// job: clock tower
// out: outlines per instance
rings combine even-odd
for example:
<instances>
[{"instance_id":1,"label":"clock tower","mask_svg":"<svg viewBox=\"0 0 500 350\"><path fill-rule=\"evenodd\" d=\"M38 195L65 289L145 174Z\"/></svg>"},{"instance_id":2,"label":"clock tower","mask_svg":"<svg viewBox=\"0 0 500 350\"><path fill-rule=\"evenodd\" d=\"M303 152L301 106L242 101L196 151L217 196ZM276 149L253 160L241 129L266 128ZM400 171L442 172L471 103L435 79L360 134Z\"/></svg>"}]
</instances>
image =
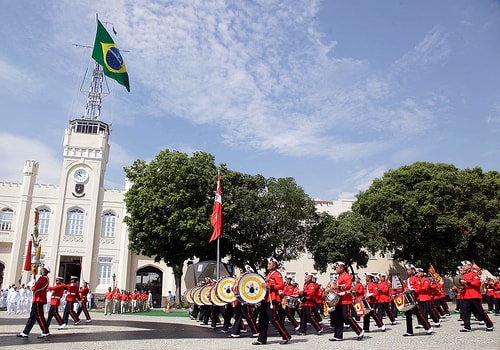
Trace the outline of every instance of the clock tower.
<instances>
[{"instance_id":1,"label":"clock tower","mask_svg":"<svg viewBox=\"0 0 500 350\"><path fill-rule=\"evenodd\" d=\"M96 63L93 72L90 91L88 97L85 115L78 119L70 120L69 127L65 130L64 145L64 153L58 202L60 206L54 215L59 227L59 235L51 237L49 257L54 257L58 261L50 261L49 264L58 267L57 271L61 277L65 278L69 275L76 275L86 279L91 275L92 261L98 249L101 226L101 216L104 193L104 177L108 160L110 148L108 141L110 132L110 128L108 124L100 120L100 111L102 92L103 74L102 67Z\"/></svg>"}]
</instances>

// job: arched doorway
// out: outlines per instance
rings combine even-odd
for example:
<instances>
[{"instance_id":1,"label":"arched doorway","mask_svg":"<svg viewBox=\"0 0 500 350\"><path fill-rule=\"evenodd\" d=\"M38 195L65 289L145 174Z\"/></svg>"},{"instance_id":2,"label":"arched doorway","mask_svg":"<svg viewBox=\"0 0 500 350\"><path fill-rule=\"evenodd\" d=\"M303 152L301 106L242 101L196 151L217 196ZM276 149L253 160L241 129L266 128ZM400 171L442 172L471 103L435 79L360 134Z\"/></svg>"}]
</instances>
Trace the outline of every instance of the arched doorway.
<instances>
[{"instance_id":1,"label":"arched doorway","mask_svg":"<svg viewBox=\"0 0 500 350\"><path fill-rule=\"evenodd\" d=\"M146 292L151 291L153 296L153 307L158 308L162 307L161 299L162 301L162 284L163 274L161 270L155 267L151 266L147 266L138 270L136 274L135 285L135 289Z\"/></svg>"}]
</instances>

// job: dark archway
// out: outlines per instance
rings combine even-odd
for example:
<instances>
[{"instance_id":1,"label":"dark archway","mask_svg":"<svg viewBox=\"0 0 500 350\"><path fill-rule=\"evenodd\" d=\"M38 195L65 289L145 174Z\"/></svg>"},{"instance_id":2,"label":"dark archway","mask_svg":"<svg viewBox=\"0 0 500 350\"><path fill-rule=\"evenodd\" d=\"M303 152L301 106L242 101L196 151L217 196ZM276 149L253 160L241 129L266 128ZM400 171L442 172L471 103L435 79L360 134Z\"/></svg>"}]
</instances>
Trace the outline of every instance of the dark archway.
<instances>
[{"instance_id":1,"label":"dark archway","mask_svg":"<svg viewBox=\"0 0 500 350\"><path fill-rule=\"evenodd\" d=\"M0 262L0 288L4 289L3 285L3 281L4 277L5 266L4 264ZM7 288L6 286L5 288Z\"/></svg>"},{"instance_id":2,"label":"dark archway","mask_svg":"<svg viewBox=\"0 0 500 350\"><path fill-rule=\"evenodd\" d=\"M58 276L53 275L55 276L51 278L59 277L63 277L65 285L70 283L71 276L76 276L79 280L85 276L81 276L81 256L61 256L59 265Z\"/></svg>"},{"instance_id":3,"label":"dark archway","mask_svg":"<svg viewBox=\"0 0 500 350\"><path fill-rule=\"evenodd\" d=\"M151 291L153 296L153 307L158 308L162 308L162 286L163 274L161 270L155 267L151 266L147 266L138 270L136 274L135 283L135 289L148 292Z\"/></svg>"}]
</instances>

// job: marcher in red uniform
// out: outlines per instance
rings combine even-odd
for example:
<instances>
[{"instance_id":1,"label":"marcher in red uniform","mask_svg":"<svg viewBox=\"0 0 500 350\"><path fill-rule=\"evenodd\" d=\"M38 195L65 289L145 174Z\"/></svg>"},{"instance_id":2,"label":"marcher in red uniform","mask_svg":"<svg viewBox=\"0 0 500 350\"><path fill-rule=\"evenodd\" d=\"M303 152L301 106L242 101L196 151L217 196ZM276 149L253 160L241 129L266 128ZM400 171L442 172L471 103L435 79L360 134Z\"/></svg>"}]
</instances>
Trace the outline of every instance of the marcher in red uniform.
<instances>
[{"instance_id":1,"label":"marcher in red uniform","mask_svg":"<svg viewBox=\"0 0 500 350\"><path fill-rule=\"evenodd\" d=\"M293 284L291 276L285 279L285 285L283 291L283 295L286 301L285 306L285 312L286 316L296 329L297 330L300 328L299 323L295 317L295 313L297 310L296 306L292 301L298 300L299 294L299 289Z\"/></svg>"},{"instance_id":2,"label":"marcher in red uniform","mask_svg":"<svg viewBox=\"0 0 500 350\"><path fill-rule=\"evenodd\" d=\"M500 277L496 277L496 278L493 284L494 290L494 294L495 316L500 316ZM500 269L499 267L499 271L500 273Z\"/></svg>"},{"instance_id":3,"label":"marcher in red uniform","mask_svg":"<svg viewBox=\"0 0 500 350\"><path fill-rule=\"evenodd\" d=\"M89 291L88 282L84 281L79 291L80 303L77 313L77 315L79 318L82 311L83 311L86 318L86 322L89 323L91 322L91 318L87 307L87 298Z\"/></svg>"},{"instance_id":4,"label":"marcher in red uniform","mask_svg":"<svg viewBox=\"0 0 500 350\"><path fill-rule=\"evenodd\" d=\"M322 335L323 331L316 318L313 311L316 307L316 298L319 291L319 285L312 280L314 275L311 273L306 273L305 277L305 281L303 289L299 294L299 296L303 297L301 319L298 335L305 335L307 328L308 321L315 329L318 335Z\"/></svg>"},{"instance_id":5,"label":"marcher in red uniform","mask_svg":"<svg viewBox=\"0 0 500 350\"><path fill-rule=\"evenodd\" d=\"M361 279L357 274L355 278L354 289L354 303L358 302L360 299L364 298L365 292L365 287L361 281ZM356 311L354 307L353 309L353 317L357 320L355 321L360 321L360 317Z\"/></svg>"},{"instance_id":6,"label":"marcher in red uniform","mask_svg":"<svg viewBox=\"0 0 500 350\"><path fill-rule=\"evenodd\" d=\"M37 321L41 329L42 333L38 338L44 338L50 336L49 329L44 314L44 306L47 302L47 289L49 286L49 279L47 275L50 271L50 266L44 266L41 270L41 275L36 281L32 287L33 294L32 305L30 315L24 329L21 333L17 334L17 337L27 338L32 328Z\"/></svg>"},{"instance_id":7,"label":"marcher in red uniform","mask_svg":"<svg viewBox=\"0 0 500 350\"><path fill-rule=\"evenodd\" d=\"M334 282L332 290L338 293L341 297L340 301L333 312L334 336L328 340L333 341L339 341L343 340L344 321L348 323L358 336L358 340L362 340L364 336L364 332L354 320L351 316L352 298L351 290L352 284L352 278L345 270L345 263L338 261L335 265L338 276L337 280Z\"/></svg>"},{"instance_id":8,"label":"marcher in red uniform","mask_svg":"<svg viewBox=\"0 0 500 350\"><path fill-rule=\"evenodd\" d=\"M113 310L113 292L111 288L112 287L108 287L108 291L105 294L105 304L104 308L105 314L103 315L111 315L111 314Z\"/></svg>"},{"instance_id":9,"label":"marcher in red uniform","mask_svg":"<svg viewBox=\"0 0 500 350\"><path fill-rule=\"evenodd\" d=\"M428 320L429 315L434 322L434 327L438 328L441 326L440 319L436 309L433 306L433 300L432 298L433 292L431 289L431 283L429 279L422 268L416 268L418 280L415 291L417 302L423 317Z\"/></svg>"},{"instance_id":10,"label":"marcher in red uniform","mask_svg":"<svg viewBox=\"0 0 500 350\"><path fill-rule=\"evenodd\" d=\"M79 293L79 288L77 283L78 277L74 276L70 276L70 284L64 286L67 290L66 300L66 304L63 316L63 324L58 329L64 329L67 325L70 314L74 322L74 325L78 325L81 322L74 310L74 304L78 301Z\"/></svg>"},{"instance_id":11,"label":"marcher in red uniform","mask_svg":"<svg viewBox=\"0 0 500 350\"><path fill-rule=\"evenodd\" d=\"M391 284L386 278L386 273L379 273L379 278L380 280L377 286L378 294L378 306L377 313L381 321L385 312L391 322L392 326L396 324L395 317L390 307L391 297Z\"/></svg>"},{"instance_id":12,"label":"marcher in red uniform","mask_svg":"<svg viewBox=\"0 0 500 350\"><path fill-rule=\"evenodd\" d=\"M485 290L485 300L487 304L488 308L488 313L493 313L494 307L494 279L489 276L487 276L484 284Z\"/></svg>"},{"instance_id":13,"label":"marcher in red uniform","mask_svg":"<svg viewBox=\"0 0 500 350\"><path fill-rule=\"evenodd\" d=\"M318 286L318 292L316 295L316 306L313 310L314 316L316 319L318 323L322 323L323 305L323 301L325 296L324 293L322 286L317 282L317 277L315 274L312 278L312 282L316 283Z\"/></svg>"},{"instance_id":14,"label":"marcher in red uniform","mask_svg":"<svg viewBox=\"0 0 500 350\"><path fill-rule=\"evenodd\" d=\"M462 303L463 313L461 313L464 324L464 328L460 332L471 332L471 327L470 320L472 312L483 321L485 322L488 331L493 331L493 324L489 317L484 310L481 303L482 295L480 289L481 282L479 274L472 269L472 264L468 261L463 261L464 271L461 282L464 286L464 290Z\"/></svg>"},{"instance_id":15,"label":"marcher in red uniform","mask_svg":"<svg viewBox=\"0 0 500 350\"><path fill-rule=\"evenodd\" d=\"M378 291L378 284L374 280L374 275L370 273L365 273L366 277L366 299L370 305L371 310L365 310L365 314L363 320L363 329L365 332L369 332L370 318L371 317L374 319L375 323L380 330L384 332L386 328L381 319L377 313L377 308L379 292Z\"/></svg>"},{"instance_id":16,"label":"marcher in red uniform","mask_svg":"<svg viewBox=\"0 0 500 350\"><path fill-rule=\"evenodd\" d=\"M433 329L430 325L426 318L424 318L420 308L417 306L405 312L406 321L406 325L407 331L402 336L413 336L413 328L412 315L415 314L419 322L424 328L427 334L429 335L433 333ZM410 264L406 264L405 266L407 270L408 277L405 283L405 291L408 293L414 293L418 285L419 279L416 275L416 269L414 265Z\"/></svg>"},{"instance_id":17,"label":"marcher in red uniform","mask_svg":"<svg viewBox=\"0 0 500 350\"><path fill-rule=\"evenodd\" d=\"M60 327L63 323L63 320L58 311L61 299L62 295L63 297L65 287L62 283L63 279L62 277L56 277L56 284L53 286L48 286L48 290L52 291L51 299L50 302L50 306L47 319L47 324L50 326L51 321L54 316Z\"/></svg>"},{"instance_id":18,"label":"marcher in red uniform","mask_svg":"<svg viewBox=\"0 0 500 350\"><path fill-rule=\"evenodd\" d=\"M274 326L282 338L280 344L284 345L289 343L291 337L284 325L279 319L278 312L278 308L281 308L280 301L280 291L282 291L284 286L282 274L277 270L278 262L275 258L269 258L267 266L268 273L262 286L262 288L266 289L266 295L264 301L261 303L259 317L259 333L258 340L252 343L254 345L262 345L267 343L267 333L269 322Z\"/></svg>"}]
</instances>

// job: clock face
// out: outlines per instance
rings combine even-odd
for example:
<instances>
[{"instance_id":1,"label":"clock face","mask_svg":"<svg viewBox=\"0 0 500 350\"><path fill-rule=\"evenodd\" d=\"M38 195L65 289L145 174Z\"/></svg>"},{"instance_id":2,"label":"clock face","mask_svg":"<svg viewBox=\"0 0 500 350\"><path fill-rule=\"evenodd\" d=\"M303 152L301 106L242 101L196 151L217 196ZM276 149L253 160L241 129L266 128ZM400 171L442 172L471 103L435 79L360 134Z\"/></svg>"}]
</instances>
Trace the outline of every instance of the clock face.
<instances>
[{"instance_id":1,"label":"clock face","mask_svg":"<svg viewBox=\"0 0 500 350\"><path fill-rule=\"evenodd\" d=\"M75 181L80 183L84 182L88 179L89 175L87 171L85 169L81 168L75 171L74 176Z\"/></svg>"}]
</instances>

